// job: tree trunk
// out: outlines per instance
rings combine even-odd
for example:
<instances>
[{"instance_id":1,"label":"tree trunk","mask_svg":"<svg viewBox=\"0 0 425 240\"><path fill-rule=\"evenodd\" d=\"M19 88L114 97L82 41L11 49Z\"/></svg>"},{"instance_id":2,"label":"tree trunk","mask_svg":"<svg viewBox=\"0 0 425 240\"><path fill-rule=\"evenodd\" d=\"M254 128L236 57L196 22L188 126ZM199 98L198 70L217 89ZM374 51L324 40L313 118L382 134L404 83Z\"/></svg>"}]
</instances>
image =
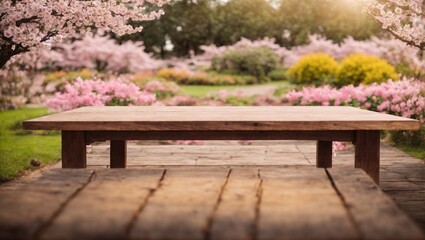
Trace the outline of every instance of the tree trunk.
<instances>
[{"instance_id":1,"label":"tree trunk","mask_svg":"<svg viewBox=\"0 0 425 240\"><path fill-rule=\"evenodd\" d=\"M27 48L23 48L15 45L10 45L3 44L1 45L0 46L0 69L2 69L11 58L16 55L29 51ZM14 47L12 46L15 46L15 49L11 49Z\"/></svg>"},{"instance_id":2,"label":"tree trunk","mask_svg":"<svg viewBox=\"0 0 425 240\"><path fill-rule=\"evenodd\" d=\"M0 54L0 68L1 70L10 59L13 56L9 56L5 54L2 51Z\"/></svg>"}]
</instances>

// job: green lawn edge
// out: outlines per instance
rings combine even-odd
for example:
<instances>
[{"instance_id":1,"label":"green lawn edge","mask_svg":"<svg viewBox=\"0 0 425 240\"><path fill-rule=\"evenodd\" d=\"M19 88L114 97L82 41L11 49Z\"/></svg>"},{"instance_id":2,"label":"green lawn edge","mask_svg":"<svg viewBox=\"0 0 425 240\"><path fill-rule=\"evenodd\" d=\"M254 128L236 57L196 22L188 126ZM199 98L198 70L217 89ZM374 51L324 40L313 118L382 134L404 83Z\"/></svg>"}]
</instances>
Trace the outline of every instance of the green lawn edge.
<instances>
[{"instance_id":1,"label":"green lawn edge","mask_svg":"<svg viewBox=\"0 0 425 240\"><path fill-rule=\"evenodd\" d=\"M59 161L60 159L61 140L59 132L45 131L24 131L22 128L22 122L25 120L49 114L47 108L43 107L39 107L37 108L25 108L0 112L0 182L4 182L9 181L21 175L27 170L32 170L38 168L31 165L31 160L37 160L41 162L41 167Z\"/></svg>"},{"instance_id":2,"label":"green lawn edge","mask_svg":"<svg viewBox=\"0 0 425 240\"><path fill-rule=\"evenodd\" d=\"M257 87L266 86L284 87L288 89L289 90L294 88L294 85L285 80L281 80L283 81L273 81L266 83L262 84L248 85L210 85L212 86L204 85L179 85L180 89L182 93L193 97L205 97L209 94L217 92L223 90L230 91L234 91L253 88Z\"/></svg>"}]
</instances>

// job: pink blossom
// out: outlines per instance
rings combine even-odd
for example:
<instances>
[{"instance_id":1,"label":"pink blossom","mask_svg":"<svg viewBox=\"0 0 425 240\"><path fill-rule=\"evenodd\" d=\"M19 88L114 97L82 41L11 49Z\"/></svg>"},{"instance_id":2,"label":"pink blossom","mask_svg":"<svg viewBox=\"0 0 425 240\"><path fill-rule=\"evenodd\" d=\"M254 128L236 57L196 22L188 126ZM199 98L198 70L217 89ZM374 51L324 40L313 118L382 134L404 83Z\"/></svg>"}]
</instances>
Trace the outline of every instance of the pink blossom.
<instances>
[{"instance_id":1,"label":"pink blossom","mask_svg":"<svg viewBox=\"0 0 425 240\"><path fill-rule=\"evenodd\" d=\"M111 31L119 35L134 33L143 30L140 26L135 27L130 24L130 21L143 21L152 20L160 17L165 12L160 8L168 0L146 0L107 1L99 0L83 1L63 0L59 1L43 0L22 0L18 1L10 0L2 0L0 3L0 30L8 40L0 37L0 49L12 49L17 51L10 56L43 46L50 46L52 42L59 42L63 39L69 37L74 37L78 35L91 35L93 31L100 30ZM157 11L146 7L150 4L159 7Z\"/></svg>"},{"instance_id":2,"label":"pink blossom","mask_svg":"<svg viewBox=\"0 0 425 240\"><path fill-rule=\"evenodd\" d=\"M127 83L121 80L109 81L108 82L100 80L84 80L80 78L77 78L74 83L65 85L65 92L61 93L56 93L56 95L44 103L50 108L56 110L63 111L72 109L83 106L94 106L117 105L150 105L156 101L155 94L142 91L135 85L131 83Z\"/></svg>"},{"instance_id":3,"label":"pink blossom","mask_svg":"<svg viewBox=\"0 0 425 240\"><path fill-rule=\"evenodd\" d=\"M418 80L404 78L400 81L394 82L392 80L379 84L352 86L346 86L340 89L332 88L330 86L314 87L306 87L299 91L292 91L285 96L288 102L294 105L352 105L375 111L383 112L400 116L418 119L425 122L425 83Z\"/></svg>"}]
</instances>

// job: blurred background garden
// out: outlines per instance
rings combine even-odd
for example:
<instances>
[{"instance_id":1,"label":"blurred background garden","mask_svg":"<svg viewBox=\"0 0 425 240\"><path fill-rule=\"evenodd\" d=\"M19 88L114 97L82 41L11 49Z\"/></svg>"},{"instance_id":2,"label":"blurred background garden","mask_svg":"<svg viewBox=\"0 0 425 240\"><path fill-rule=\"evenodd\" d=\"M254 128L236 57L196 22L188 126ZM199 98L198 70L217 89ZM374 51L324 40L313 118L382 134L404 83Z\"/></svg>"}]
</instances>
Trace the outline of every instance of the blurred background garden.
<instances>
[{"instance_id":1,"label":"blurred background garden","mask_svg":"<svg viewBox=\"0 0 425 240\"><path fill-rule=\"evenodd\" d=\"M60 133L49 131L23 131L22 124L23 120L55 112L68 110L83 106L144 105L168 106L227 105L252 105L256 106L307 105L351 106L425 121L425 45L424 0L403 1L319 0L178 0L145 5L143 11L156 14L144 19L129 18L124 25L141 31L118 31L104 22L75 23L62 35L59 30L49 31L35 44L18 38L19 34L36 35L45 29L37 25L35 34L29 26L25 31L11 30L7 17L13 15L11 11L19 7L7 0L0 9L0 90L0 182L10 180L26 170L57 161L60 157ZM419 131L394 131L383 134L384 140L421 159L425 159L425 126ZM27 17L14 17L14 27L22 27L35 21L29 12ZM182 144L203 144L188 141ZM60 11L51 14L56 17Z\"/></svg>"}]
</instances>

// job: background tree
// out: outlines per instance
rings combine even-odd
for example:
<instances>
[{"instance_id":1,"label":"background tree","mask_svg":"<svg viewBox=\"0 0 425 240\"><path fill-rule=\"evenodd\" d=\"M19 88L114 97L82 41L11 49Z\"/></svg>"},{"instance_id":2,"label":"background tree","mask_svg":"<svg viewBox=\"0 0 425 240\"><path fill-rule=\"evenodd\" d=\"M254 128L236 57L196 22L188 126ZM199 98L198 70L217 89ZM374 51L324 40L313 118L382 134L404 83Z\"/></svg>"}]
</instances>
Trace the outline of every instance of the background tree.
<instances>
[{"instance_id":1,"label":"background tree","mask_svg":"<svg viewBox=\"0 0 425 240\"><path fill-rule=\"evenodd\" d=\"M348 0L281 0L277 12L278 10L280 32L282 33L286 32L290 34L277 37L279 43L287 47L308 43L308 36L312 34L319 34L338 43L348 36L352 36L355 39L361 40L369 38L372 35L379 34L379 26L362 11L362 7L360 3Z\"/></svg>"},{"instance_id":2,"label":"background tree","mask_svg":"<svg viewBox=\"0 0 425 240\"><path fill-rule=\"evenodd\" d=\"M216 11L215 18L216 30L214 33L213 40L214 44L219 45L219 46L232 44L238 41L243 37L252 40L254 40L266 37L275 37L275 35L280 33L276 33L276 24L277 12L267 0L231 0L224 4L218 5Z\"/></svg>"},{"instance_id":3,"label":"background tree","mask_svg":"<svg viewBox=\"0 0 425 240\"><path fill-rule=\"evenodd\" d=\"M144 42L147 51L152 52L159 56L164 57L168 54L180 56L188 56L190 52L199 53L201 45L214 44L218 46L230 45L235 43L243 37L253 40L269 37L275 38L280 45L291 47L309 42L308 36L315 33L320 34L338 43L348 36L352 36L356 39L361 40L380 33L380 26L364 12L361 4L351 0L231 0L227 1L215 0L175 0L170 4L164 7L166 14L159 19L153 21L137 23L133 26L144 26L144 31L124 37L121 42L129 39ZM165 51L164 47L167 39L175 46L171 52Z\"/></svg>"},{"instance_id":4,"label":"background tree","mask_svg":"<svg viewBox=\"0 0 425 240\"><path fill-rule=\"evenodd\" d=\"M129 25L129 20L138 21L154 20L164 13L160 7L168 0L135 0L115 1L93 0L89 1L81 0L63 0L59 1L43 0L0 0L0 69L14 56L21 53L30 51L31 49L48 45L53 41L59 41L64 38L78 34L85 34L100 29L114 32L119 35L137 32L142 30L142 28ZM147 11L146 6L154 6L153 11Z\"/></svg>"},{"instance_id":5,"label":"background tree","mask_svg":"<svg viewBox=\"0 0 425 240\"><path fill-rule=\"evenodd\" d=\"M145 29L141 32L122 37L121 41L131 40L136 41L143 41L146 49L146 51L154 53L159 56L166 57L167 53L165 46L167 39L174 47L172 51L173 55L182 56L188 56L190 52L199 53L201 45L206 45L211 43L215 25L214 20L215 8L218 3L216 0L175 0L168 5L164 6L164 10L167 14L154 21L146 22L134 22L133 26L141 26Z\"/></svg>"}]
</instances>

